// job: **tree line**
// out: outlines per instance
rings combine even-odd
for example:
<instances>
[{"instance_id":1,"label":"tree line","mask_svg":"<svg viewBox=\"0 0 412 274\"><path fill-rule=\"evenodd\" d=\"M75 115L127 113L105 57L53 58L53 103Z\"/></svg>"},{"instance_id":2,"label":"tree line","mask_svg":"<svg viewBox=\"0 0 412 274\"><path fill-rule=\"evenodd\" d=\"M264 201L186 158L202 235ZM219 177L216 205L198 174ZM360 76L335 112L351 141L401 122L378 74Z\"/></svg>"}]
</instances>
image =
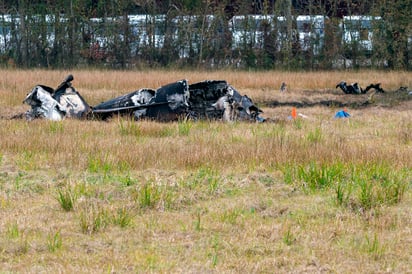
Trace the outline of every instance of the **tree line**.
<instances>
[{"instance_id":1,"label":"tree line","mask_svg":"<svg viewBox=\"0 0 412 274\"><path fill-rule=\"evenodd\" d=\"M412 4L411 0L353 0L257 0L247 1L225 0L160 1L152 0L35 0L3 0L0 4L0 65L28 68L34 67L57 68L87 67L91 66L117 68L169 67L173 68L184 67L266 69L327 69L353 67L362 67L400 69L412 69ZM326 15L322 37L324 41L321 49L315 52L312 48L306 49L302 44L296 19L298 15ZM356 34L373 41L373 49L365 50L355 38L350 44L343 42L343 17L356 15L370 15L381 20L372 24L373 38L360 23ZM279 18L272 26L263 20L255 30L253 24L245 24L242 28L252 35L259 35L259 46L255 46L251 39L242 36L243 42L234 46L234 26L230 24L235 16L250 14ZM137 14L147 14L142 23L134 21ZM212 19L204 15L213 15Z\"/></svg>"}]
</instances>

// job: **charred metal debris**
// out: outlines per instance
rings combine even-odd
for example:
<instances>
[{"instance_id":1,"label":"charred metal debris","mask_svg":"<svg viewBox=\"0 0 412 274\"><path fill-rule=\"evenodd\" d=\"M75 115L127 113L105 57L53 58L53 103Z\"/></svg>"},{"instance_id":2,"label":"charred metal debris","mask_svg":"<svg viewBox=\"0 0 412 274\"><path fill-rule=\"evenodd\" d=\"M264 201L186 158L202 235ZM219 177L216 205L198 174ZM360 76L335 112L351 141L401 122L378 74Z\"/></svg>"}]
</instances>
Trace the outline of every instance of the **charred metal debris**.
<instances>
[{"instance_id":1,"label":"charred metal debris","mask_svg":"<svg viewBox=\"0 0 412 274\"><path fill-rule=\"evenodd\" d=\"M90 119L99 119L104 120L116 115L128 115L137 120L142 119L150 119L164 122L182 119L202 120L221 120L226 122L239 121L249 121L264 122L265 118L260 117L262 110L256 106L248 96L242 95L233 87L223 80L209 80L189 85L187 80L181 80L156 89L143 88L124 95L101 103L95 106L90 106L71 84L74 78L70 74L56 89L43 85L36 85L22 102L32 106L24 115L27 120L42 118L52 120L61 120L65 118Z\"/></svg>"},{"instance_id":2,"label":"charred metal debris","mask_svg":"<svg viewBox=\"0 0 412 274\"><path fill-rule=\"evenodd\" d=\"M365 89L362 89L357 82L353 83L349 85L344 81L342 81L336 85L336 88L340 87L339 88L346 94L366 94L370 89L374 89L376 93L377 92L380 93L384 93L385 91L380 87L381 83L372 84L368 85Z\"/></svg>"}]
</instances>

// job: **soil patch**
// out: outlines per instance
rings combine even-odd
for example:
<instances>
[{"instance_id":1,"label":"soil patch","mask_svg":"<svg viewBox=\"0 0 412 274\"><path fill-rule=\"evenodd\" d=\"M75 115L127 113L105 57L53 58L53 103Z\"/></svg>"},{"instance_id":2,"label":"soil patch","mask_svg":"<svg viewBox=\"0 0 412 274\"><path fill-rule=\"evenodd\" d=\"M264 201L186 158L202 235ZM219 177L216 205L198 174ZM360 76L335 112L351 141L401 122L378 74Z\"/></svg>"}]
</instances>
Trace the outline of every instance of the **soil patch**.
<instances>
[{"instance_id":1,"label":"soil patch","mask_svg":"<svg viewBox=\"0 0 412 274\"><path fill-rule=\"evenodd\" d=\"M290 106L302 108L318 106L337 107L363 108L372 106L391 107L397 106L403 102L412 100L412 97L406 89L400 89L393 91L389 91L382 93L374 92L366 94L355 95L351 94L336 94L336 91L332 90L328 90L320 92L318 91L306 91L300 96L282 96L282 98L267 102L262 102L268 107ZM309 94L311 95L304 95Z\"/></svg>"}]
</instances>

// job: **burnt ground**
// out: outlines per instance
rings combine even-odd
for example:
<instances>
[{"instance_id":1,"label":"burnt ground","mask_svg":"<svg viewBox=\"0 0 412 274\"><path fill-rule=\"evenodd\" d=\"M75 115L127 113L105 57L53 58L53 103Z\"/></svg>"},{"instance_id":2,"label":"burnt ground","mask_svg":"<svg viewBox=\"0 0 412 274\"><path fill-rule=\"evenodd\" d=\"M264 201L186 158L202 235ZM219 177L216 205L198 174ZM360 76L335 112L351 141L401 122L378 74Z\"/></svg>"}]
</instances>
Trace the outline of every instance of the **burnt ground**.
<instances>
[{"instance_id":1,"label":"burnt ground","mask_svg":"<svg viewBox=\"0 0 412 274\"><path fill-rule=\"evenodd\" d=\"M284 93L278 91L262 90L260 94L257 94L255 102L264 112L261 116L267 119L266 122L283 122L290 119L292 108L296 108L297 113L304 118L312 119L321 115L325 115L328 117L334 117L336 110L345 109L352 115L362 115L367 112L374 113L385 109L389 111L412 111L412 95L409 95L410 90L403 88L395 90L387 90L383 93L376 93L370 90L368 93L356 95L352 94L346 94L337 89L290 90Z\"/></svg>"},{"instance_id":2,"label":"burnt ground","mask_svg":"<svg viewBox=\"0 0 412 274\"><path fill-rule=\"evenodd\" d=\"M370 92L366 94L361 94L357 95L351 94L345 94L342 92L338 92L335 90L324 90L322 91L306 90L293 95L284 94L273 100L266 100L266 102L261 102L262 105L271 108L285 106L304 108L317 106L334 107L349 107L353 109L363 108L376 106L385 107L396 107L404 102L412 100L412 95L408 95L410 91L404 88L393 91L387 91L383 93L377 92Z\"/></svg>"}]
</instances>

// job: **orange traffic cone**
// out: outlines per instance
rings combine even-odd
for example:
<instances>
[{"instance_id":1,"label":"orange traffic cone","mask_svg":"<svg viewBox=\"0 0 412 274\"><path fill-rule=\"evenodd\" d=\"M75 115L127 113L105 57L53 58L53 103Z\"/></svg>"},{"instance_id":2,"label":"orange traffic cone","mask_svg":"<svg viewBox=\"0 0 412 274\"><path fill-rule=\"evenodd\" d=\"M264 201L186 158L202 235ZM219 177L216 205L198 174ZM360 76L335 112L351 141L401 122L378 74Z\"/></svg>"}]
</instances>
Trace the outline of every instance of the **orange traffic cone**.
<instances>
[{"instance_id":1,"label":"orange traffic cone","mask_svg":"<svg viewBox=\"0 0 412 274\"><path fill-rule=\"evenodd\" d=\"M292 109L291 115L294 120L297 116L296 109L294 106Z\"/></svg>"}]
</instances>

